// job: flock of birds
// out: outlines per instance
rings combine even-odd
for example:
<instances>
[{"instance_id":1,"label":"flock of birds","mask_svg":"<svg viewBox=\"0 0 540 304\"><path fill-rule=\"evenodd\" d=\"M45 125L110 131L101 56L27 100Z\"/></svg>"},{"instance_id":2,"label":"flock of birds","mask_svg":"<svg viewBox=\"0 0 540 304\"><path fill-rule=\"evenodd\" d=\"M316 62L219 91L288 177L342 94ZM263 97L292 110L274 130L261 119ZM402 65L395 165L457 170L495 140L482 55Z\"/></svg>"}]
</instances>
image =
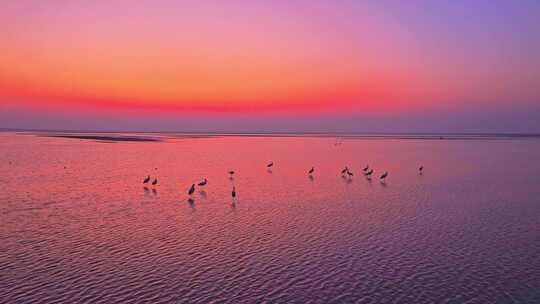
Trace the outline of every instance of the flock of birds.
<instances>
[{"instance_id":1,"label":"flock of birds","mask_svg":"<svg viewBox=\"0 0 540 304\"><path fill-rule=\"evenodd\" d=\"M193 201L191 197L195 191L196 185L199 187L203 187L208 184L208 180L205 177L201 182L197 183L193 183L189 189L188 189L187 193L190 198L187 200L192 203ZM370 180L374 172L374 170L367 165L362 169L364 177ZM341 176L345 178L352 178L354 175L352 171L346 166L341 172ZM380 183L385 183L386 179L388 176L388 172L386 171L379 177ZM237 195L235 185L232 186L231 196L234 200ZM312 167L308 172L308 177L312 178L316 168ZM150 174L143 179L143 184L148 184L151 180ZM235 173L236 172L232 170L228 172L230 181L232 180ZM274 166L274 162L269 162L266 167L269 171ZM423 165L418 168L418 173L422 176L424 168ZM151 183L155 187L158 183L158 179L154 178Z\"/></svg>"}]
</instances>

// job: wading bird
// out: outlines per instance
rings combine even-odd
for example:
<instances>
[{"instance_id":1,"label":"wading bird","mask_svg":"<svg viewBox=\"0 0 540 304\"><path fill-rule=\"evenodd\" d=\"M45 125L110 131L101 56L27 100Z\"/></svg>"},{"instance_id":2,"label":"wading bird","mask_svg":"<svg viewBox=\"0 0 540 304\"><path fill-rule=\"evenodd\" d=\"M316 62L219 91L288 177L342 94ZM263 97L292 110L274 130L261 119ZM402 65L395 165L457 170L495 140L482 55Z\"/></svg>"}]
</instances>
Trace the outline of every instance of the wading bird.
<instances>
[{"instance_id":1,"label":"wading bird","mask_svg":"<svg viewBox=\"0 0 540 304\"><path fill-rule=\"evenodd\" d=\"M363 175L367 176L366 177L370 178L374 171L372 170L374 169L371 169Z\"/></svg>"},{"instance_id":2,"label":"wading bird","mask_svg":"<svg viewBox=\"0 0 540 304\"><path fill-rule=\"evenodd\" d=\"M312 175L314 172L314 167L312 167L308 172L309 175Z\"/></svg>"},{"instance_id":3,"label":"wading bird","mask_svg":"<svg viewBox=\"0 0 540 304\"><path fill-rule=\"evenodd\" d=\"M236 197L236 193L234 185L231 193L232 198L234 199Z\"/></svg>"},{"instance_id":4,"label":"wading bird","mask_svg":"<svg viewBox=\"0 0 540 304\"><path fill-rule=\"evenodd\" d=\"M145 184L149 182L151 178L149 177L151 176L147 176L143 181L143 184Z\"/></svg>"},{"instance_id":5,"label":"wading bird","mask_svg":"<svg viewBox=\"0 0 540 304\"><path fill-rule=\"evenodd\" d=\"M383 172L385 173L380 176L381 183L382 182L384 182L386 177L388 176L388 172Z\"/></svg>"},{"instance_id":6,"label":"wading bird","mask_svg":"<svg viewBox=\"0 0 540 304\"><path fill-rule=\"evenodd\" d=\"M188 191L188 195L190 195L190 196L194 193L195 189L195 184L192 184L189 190Z\"/></svg>"},{"instance_id":7,"label":"wading bird","mask_svg":"<svg viewBox=\"0 0 540 304\"><path fill-rule=\"evenodd\" d=\"M419 174L422 174L423 173L423 169L424 169L423 165L419 167Z\"/></svg>"},{"instance_id":8,"label":"wading bird","mask_svg":"<svg viewBox=\"0 0 540 304\"><path fill-rule=\"evenodd\" d=\"M364 172L367 172L369 169L369 165L366 165L363 169Z\"/></svg>"},{"instance_id":9,"label":"wading bird","mask_svg":"<svg viewBox=\"0 0 540 304\"><path fill-rule=\"evenodd\" d=\"M153 186L157 185L158 181L157 178L155 178L152 183L152 185L155 185Z\"/></svg>"},{"instance_id":10,"label":"wading bird","mask_svg":"<svg viewBox=\"0 0 540 304\"><path fill-rule=\"evenodd\" d=\"M349 171L348 167L345 167L341 172L342 175Z\"/></svg>"},{"instance_id":11,"label":"wading bird","mask_svg":"<svg viewBox=\"0 0 540 304\"><path fill-rule=\"evenodd\" d=\"M267 164L267 168L271 168L274 164L273 162L269 162L271 163Z\"/></svg>"},{"instance_id":12,"label":"wading bird","mask_svg":"<svg viewBox=\"0 0 540 304\"><path fill-rule=\"evenodd\" d=\"M346 172L350 179L353 175L353 173L349 171Z\"/></svg>"},{"instance_id":13,"label":"wading bird","mask_svg":"<svg viewBox=\"0 0 540 304\"><path fill-rule=\"evenodd\" d=\"M205 177L204 180L198 183L198 186L205 186L207 184L207 180Z\"/></svg>"},{"instance_id":14,"label":"wading bird","mask_svg":"<svg viewBox=\"0 0 540 304\"><path fill-rule=\"evenodd\" d=\"M228 172L231 178L232 178L235 172L231 170L231 171Z\"/></svg>"}]
</instances>

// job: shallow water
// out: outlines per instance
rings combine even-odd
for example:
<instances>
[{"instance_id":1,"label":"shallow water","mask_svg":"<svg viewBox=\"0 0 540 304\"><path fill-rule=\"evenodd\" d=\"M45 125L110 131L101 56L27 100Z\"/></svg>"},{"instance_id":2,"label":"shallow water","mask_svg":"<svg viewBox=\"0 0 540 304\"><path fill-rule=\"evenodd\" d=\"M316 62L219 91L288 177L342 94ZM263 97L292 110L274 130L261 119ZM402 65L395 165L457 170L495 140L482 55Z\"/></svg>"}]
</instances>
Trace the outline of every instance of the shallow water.
<instances>
[{"instance_id":1,"label":"shallow water","mask_svg":"<svg viewBox=\"0 0 540 304\"><path fill-rule=\"evenodd\" d=\"M0 303L458 303L540 303L540 140L533 138L492 140L488 138L427 140L420 138L376 138L205 136L155 135L160 142L98 141L82 138L59 138L0 132ZM368 163L378 176L384 171L390 172L386 184L361 177L361 169ZM205 176L210 181L204 190L197 189L190 204L186 190ZM159 177L159 185L143 187L142 180L148 174ZM345 165L355 174L352 179L343 179L339 173ZM239 195L233 203L230 190L234 184ZM313 165L316 172L311 180L306 173ZM228 178L227 171L236 170L234 180ZM419 176L417 167L424 164L425 173ZM275 164L271 172L265 168L270 160Z\"/></svg>"}]
</instances>

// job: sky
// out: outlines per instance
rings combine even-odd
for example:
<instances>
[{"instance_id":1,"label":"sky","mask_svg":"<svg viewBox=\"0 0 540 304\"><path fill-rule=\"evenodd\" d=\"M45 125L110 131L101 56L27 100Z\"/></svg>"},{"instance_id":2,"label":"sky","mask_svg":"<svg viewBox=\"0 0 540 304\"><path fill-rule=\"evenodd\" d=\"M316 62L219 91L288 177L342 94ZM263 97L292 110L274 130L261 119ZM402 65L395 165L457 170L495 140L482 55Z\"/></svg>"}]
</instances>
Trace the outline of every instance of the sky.
<instances>
[{"instance_id":1,"label":"sky","mask_svg":"<svg viewBox=\"0 0 540 304\"><path fill-rule=\"evenodd\" d=\"M13 0L0 3L0 128L50 129L112 131L245 132L451 132L511 132L540 133L540 0L447 0L420 1L290 0L261 1L255 0L157 0L151 1Z\"/></svg>"}]
</instances>

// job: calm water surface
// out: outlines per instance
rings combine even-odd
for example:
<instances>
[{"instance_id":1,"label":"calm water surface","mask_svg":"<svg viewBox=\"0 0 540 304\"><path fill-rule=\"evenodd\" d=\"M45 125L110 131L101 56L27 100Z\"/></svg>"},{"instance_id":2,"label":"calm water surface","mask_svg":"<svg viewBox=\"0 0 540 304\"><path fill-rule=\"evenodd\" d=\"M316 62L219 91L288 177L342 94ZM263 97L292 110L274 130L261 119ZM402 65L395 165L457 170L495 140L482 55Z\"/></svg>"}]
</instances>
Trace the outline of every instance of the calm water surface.
<instances>
[{"instance_id":1,"label":"calm water surface","mask_svg":"<svg viewBox=\"0 0 540 304\"><path fill-rule=\"evenodd\" d=\"M315 137L184 137L170 134L151 136L163 139L155 142L112 141L106 138L55 138L3 132L0 137L0 303L540 303L540 140L532 138L508 140L473 139L436 140L387 138L382 139ZM360 171L368 163L378 176L384 171L390 172L386 185L363 178ZM203 190L196 189L193 203L187 202L187 188L204 177L210 181ZM159 177L159 186L143 188L142 179L148 174ZM355 173L353 179L343 179L339 172L346 165ZM234 203L230 196L233 183L239 195ZM420 177L416 170L423 163L426 172ZM276 164L270 173L265 166L270 160ZM228 170L236 170L235 180L228 179ZM314 179L308 178L307 171L314 165Z\"/></svg>"}]
</instances>

